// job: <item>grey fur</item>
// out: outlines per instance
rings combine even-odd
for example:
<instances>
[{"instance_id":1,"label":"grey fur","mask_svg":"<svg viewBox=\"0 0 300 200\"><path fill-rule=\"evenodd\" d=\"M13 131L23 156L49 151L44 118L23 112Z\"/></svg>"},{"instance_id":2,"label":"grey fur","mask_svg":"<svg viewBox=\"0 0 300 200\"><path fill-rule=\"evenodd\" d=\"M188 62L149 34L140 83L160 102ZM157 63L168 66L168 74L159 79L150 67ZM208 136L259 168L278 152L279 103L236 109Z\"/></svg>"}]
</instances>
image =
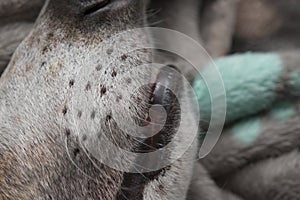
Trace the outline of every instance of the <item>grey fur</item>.
<instances>
[{"instance_id":1,"label":"grey fur","mask_svg":"<svg viewBox=\"0 0 300 200\"><path fill-rule=\"evenodd\" d=\"M122 185L126 174L103 165L92 156L97 156L97 151L86 153L77 142L84 142L84 147L91 151L92 144L103 152L100 145L104 134L111 139L117 138L117 143L125 149L132 149L136 142L127 138L114 121L116 116L122 118L121 123L126 124L126 119L144 114L145 104L138 105L129 97L140 83L150 79L158 73L155 69L146 70L136 67L142 63L148 63L152 60L174 65L192 80L194 72L189 64L181 59L161 52L137 51L124 55L119 55L122 50L128 50L130 45L149 44L149 33L142 32L138 35L132 34L125 41L112 41L111 36L123 30L144 26L146 2L131 0L134 4L119 7L117 11L112 9L99 16L85 18L80 15L81 10L85 5L84 1L74 1L52 0L44 8L33 29L18 48L11 59L10 55L28 33L43 3L39 0L12 1L2 0L0 4L0 71L12 59L0 82L0 199L8 200L15 199L107 199L124 198L116 195L123 189ZM261 135L252 143L245 146L231 136L232 126L227 126L213 152L207 157L195 164L197 140L185 155L153 180L149 180L140 192L143 199L206 200L299 199L299 154L297 150L300 140L299 133L299 107L298 96L290 92L288 78L291 72L296 72L299 67L299 52L293 49L299 42L297 35L297 20L281 21L282 20L298 18L297 1L289 0L287 5L281 1L259 0L231 1L219 0L211 1L203 8L203 1L193 0L184 1L176 0L152 0L149 5L154 10L155 16L149 20L157 25L183 32L207 48L213 56L237 50L275 50L279 52L285 67L277 87L277 96L273 106L282 101L290 100L295 108L294 116L281 123L273 119L269 112L256 113L263 123ZM206 56L193 52L180 41L170 40L167 35L162 35L162 39L168 46L179 46L191 55L191 59L197 57L202 58L201 68L207 61ZM249 9L254 5L263 6L262 20L246 21L256 13ZM193 115L189 115L183 123L186 128L185 136L189 136L189 129L193 120ZM190 92L186 88L183 92L185 106L192 112L189 102ZM185 145L182 138L175 142L175 147L171 151L173 155ZM143 102L148 99L147 90L137 94ZM108 149L102 156L108 158L112 152ZM233 36L236 40L232 46L231 42ZM269 29L252 28L257 27L269 27ZM268 26L264 26L271 21L275 22ZM204 13L198 13L202 6Z\"/></svg>"},{"instance_id":2,"label":"grey fur","mask_svg":"<svg viewBox=\"0 0 300 200\"><path fill-rule=\"evenodd\" d=\"M122 123L127 124L126 120L132 116L143 116L145 105L135 103L130 99L130 95L140 83L151 78L157 72L135 67L142 63L148 63L152 55L150 51L141 52L136 50L128 55L115 57L119 52L128 48L134 43L139 44L147 44L147 33L142 32L138 35L129 35L125 42L110 40L111 35L127 29L144 26L145 2L132 0L116 3L117 7L95 16L83 17L80 14L83 4L73 1L49 0L45 5L33 29L17 49L0 81L0 156L2 161L0 165L0 199L14 199L115 199L123 181L124 172L114 170L100 163L89 154L85 154L83 149L78 145L78 141L85 141L84 145L87 149L92 145L100 143L104 134L112 138L117 137L118 144L125 148L134 148L134 141L126 139L126 135L113 122L114 116L121 115ZM143 192L144 199L185 199L192 173L193 161L196 155L197 140L193 145L183 157L177 161L164 173L148 183ZM191 114L182 125L187 126L185 135L189 135L190 123L194 120ZM181 140L177 141L172 154L176 154L176 150L184 145ZM143 102L147 102L147 93L137 93ZM106 154L101 157L110 157L110 148ZM188 91L184 91L183 97L189 97ZM189 103L185 103L188 109L192 111ZM74 123L74 115L78 124L78 128ZM115 47L118 42L124 45Z\"/></svg>"}]
</instances>

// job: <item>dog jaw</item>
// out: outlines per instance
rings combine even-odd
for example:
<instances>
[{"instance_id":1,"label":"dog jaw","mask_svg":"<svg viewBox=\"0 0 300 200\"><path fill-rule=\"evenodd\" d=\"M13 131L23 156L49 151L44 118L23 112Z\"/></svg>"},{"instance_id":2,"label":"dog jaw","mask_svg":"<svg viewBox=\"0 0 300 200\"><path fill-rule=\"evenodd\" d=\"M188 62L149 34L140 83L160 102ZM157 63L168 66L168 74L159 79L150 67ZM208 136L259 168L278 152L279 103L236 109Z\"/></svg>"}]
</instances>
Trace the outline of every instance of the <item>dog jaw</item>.
<instances>
[{"instance_id":1,"label":"dog jaw","mask_svg":"<svg viewBox=\"0 0 300 200\"><path fill-rule=\"evenodd\" d=\"M117 116L125 121L118 122L126 125L126 120L135 116L141 116L145 111L149 98L148 90L138 94L141 104L132 100L132 94L143 82L150 82L152 75L156 73L153 69L146 69L138 66L151 61L151 51L145 50L131 52L132 46L147 46L149 36L145 32L129 35L125 38L112 37L127 30L144 26L144 4L140 1L126 1L131 3L101 12L97 11L92 15L86 16L79 8L71 3L67 5L65 1L53 1L47 2L33 30L18 48L0 82L0 122L1 126L0 143L1 156L5 161L0 166L0 198L8 199L115 199L123 181L123 172L111 168L100 163L94 156L96 151L91 154L88 150L95 149L105 135L112 140L117 138L116 144L123 148L132 149L136 142L127 139L125 134L112 121ZM195 153L196 143L192 148L163 175L150 183L146 186L142 196L146 199L181 199L185 196L192 170L191 159ZM107 158L111 155L108 148L106 154L97 155ZM181 145L180 141L176 141L176 145ZM106 149L100 149L102 153Z\"/></svg>"}]
</instances>

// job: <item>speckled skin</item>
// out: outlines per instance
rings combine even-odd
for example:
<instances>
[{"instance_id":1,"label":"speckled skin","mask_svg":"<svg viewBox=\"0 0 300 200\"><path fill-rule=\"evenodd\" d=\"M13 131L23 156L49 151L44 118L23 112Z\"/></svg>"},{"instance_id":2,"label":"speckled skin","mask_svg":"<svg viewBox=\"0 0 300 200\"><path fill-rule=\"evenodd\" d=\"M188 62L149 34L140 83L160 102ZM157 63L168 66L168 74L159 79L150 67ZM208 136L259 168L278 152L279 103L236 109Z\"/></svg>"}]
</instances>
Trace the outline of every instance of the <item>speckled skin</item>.
<instances>
[{"instance_id":1,"label":"speckled skin","mask_svg":"<svg viewBox=\"0 0 300 200\"><path fill-rule=\"evenodd\" d=\"M130 35L124 40L114 41L111 36L124 30L145 26L144 18L146 2L134 0L117 0L110 8L88 16L82 15L82 10L90 1L83 3L78 0L49 0L45 5L33 29L27 38L23 41L14 54L8 67L0 80L0 199L6 200L15 199L67 199L101 199L106 200L123 199L116 194L122 189L121 185L124 180L124 172L112 169L100 163L84 149L79 146L79 141L84 143L84 147L88 149L91 145L100 144L104 135L112 139L117 138L116 143L124 148L131 149L135 147L135 141L128 139L121 129L116 126L115 118L124 119L117 123L126 124L126 119L136 116L144 117L150 92L146 90L134 93L140 98L140 104L130 98L141 82L149 81L157 72L153 68L148 69L137 67L141 64L151 62L152 51L134 51L130 53L122 54L133 45L143 45L150 42L148 34L143 32ZM197 141L195 141L185 155L153 180L149 180L137 198L133 196L129 199L169 199L180 200L185 198L193 170L193 161L196 155L197 147ZM186 127L185 135L188 136L189 130L193 123L193 116L189 115L181 124ZM191 110L188 91L184 90L182 95L187 109ZM185 145L179 137L172 150L174 154ZM104 154L97 156L109 157L111 152L107 148Z\"/></svg>"}]
</instances>

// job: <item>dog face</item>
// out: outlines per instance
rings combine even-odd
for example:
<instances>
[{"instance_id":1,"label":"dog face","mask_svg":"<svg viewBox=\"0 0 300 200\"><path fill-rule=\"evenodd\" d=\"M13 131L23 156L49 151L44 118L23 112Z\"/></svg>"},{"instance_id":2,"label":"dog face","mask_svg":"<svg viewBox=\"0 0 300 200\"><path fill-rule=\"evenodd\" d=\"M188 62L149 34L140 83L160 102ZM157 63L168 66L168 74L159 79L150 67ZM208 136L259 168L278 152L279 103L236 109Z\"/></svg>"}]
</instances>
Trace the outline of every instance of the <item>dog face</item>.
<instances>
[{"instance_id":1,"label":"dog face","mask_svg":"<svg viewBox=\"0 0 300 200\"><path fill-rule=\"evenodd\" d=\"M187 190L192 170L192 163L196 150L197 142L179 159L168 166L153 172L133 174L108 165L100 160L114 160L116 152L104 145L108 141L125 150L135 152L143 152L150 149L158 149L158 145L165 145L171 141L180 117L175 98L167 92L158 88L157 84L143 84L161 81L174 84L154 68L145 68L140 65L152 63L152 50L136 48L146 46L151 42L149 34L141 29L125 34L126 37L116 37L119 33L144 26L146 1L133 0L92 0L88 1L76 0L49 0L45 5L30 35L24 40L15 53L0 82L0 152L0 156L3 161L0 165L0 199L184 199ZM130 132L138 133L134 126L129 126L129 119L133 119L138 124L149 123L148 117L149 107L153 102L170 104L166 127L150 140L139 140L129 135ZM182 138L177 138L166 159L170 159L185 145ZM193 115L184 118L180 125L187 127L193 124ZM181 98L187 101L185 88L183 83ZM116 166L122 167L123 161L116 159ZM130 158L123 158L134 160L139 156ZM188 127L185 135L188 137Z\"/></svg>"}]
</instances>

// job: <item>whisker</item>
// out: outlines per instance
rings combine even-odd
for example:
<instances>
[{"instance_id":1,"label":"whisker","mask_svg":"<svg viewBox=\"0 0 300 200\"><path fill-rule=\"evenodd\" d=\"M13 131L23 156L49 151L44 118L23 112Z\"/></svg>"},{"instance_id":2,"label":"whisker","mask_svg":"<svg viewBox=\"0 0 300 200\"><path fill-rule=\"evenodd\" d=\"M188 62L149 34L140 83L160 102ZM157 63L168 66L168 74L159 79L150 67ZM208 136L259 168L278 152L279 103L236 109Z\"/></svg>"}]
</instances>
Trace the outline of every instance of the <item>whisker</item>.
<instances>
[{"instance_id":1,"label":"whisker","mask_svg":"<svg viewBox=\"0 0 300 200\"><path fill-rule=\"evenodd\" d=\"M112 136L114 141L116 142L113 132L111 128L111 125L109 121L108 124L109 130ZM147 178L142 174L144 173L141 173L137 168L136 170L135 166L133 166L134 169L145 178ZM125 154L122 155L124 155L124 159L126 159ZM129 161L128 159L127 161Z\"/></svg>"}]
</instances>

